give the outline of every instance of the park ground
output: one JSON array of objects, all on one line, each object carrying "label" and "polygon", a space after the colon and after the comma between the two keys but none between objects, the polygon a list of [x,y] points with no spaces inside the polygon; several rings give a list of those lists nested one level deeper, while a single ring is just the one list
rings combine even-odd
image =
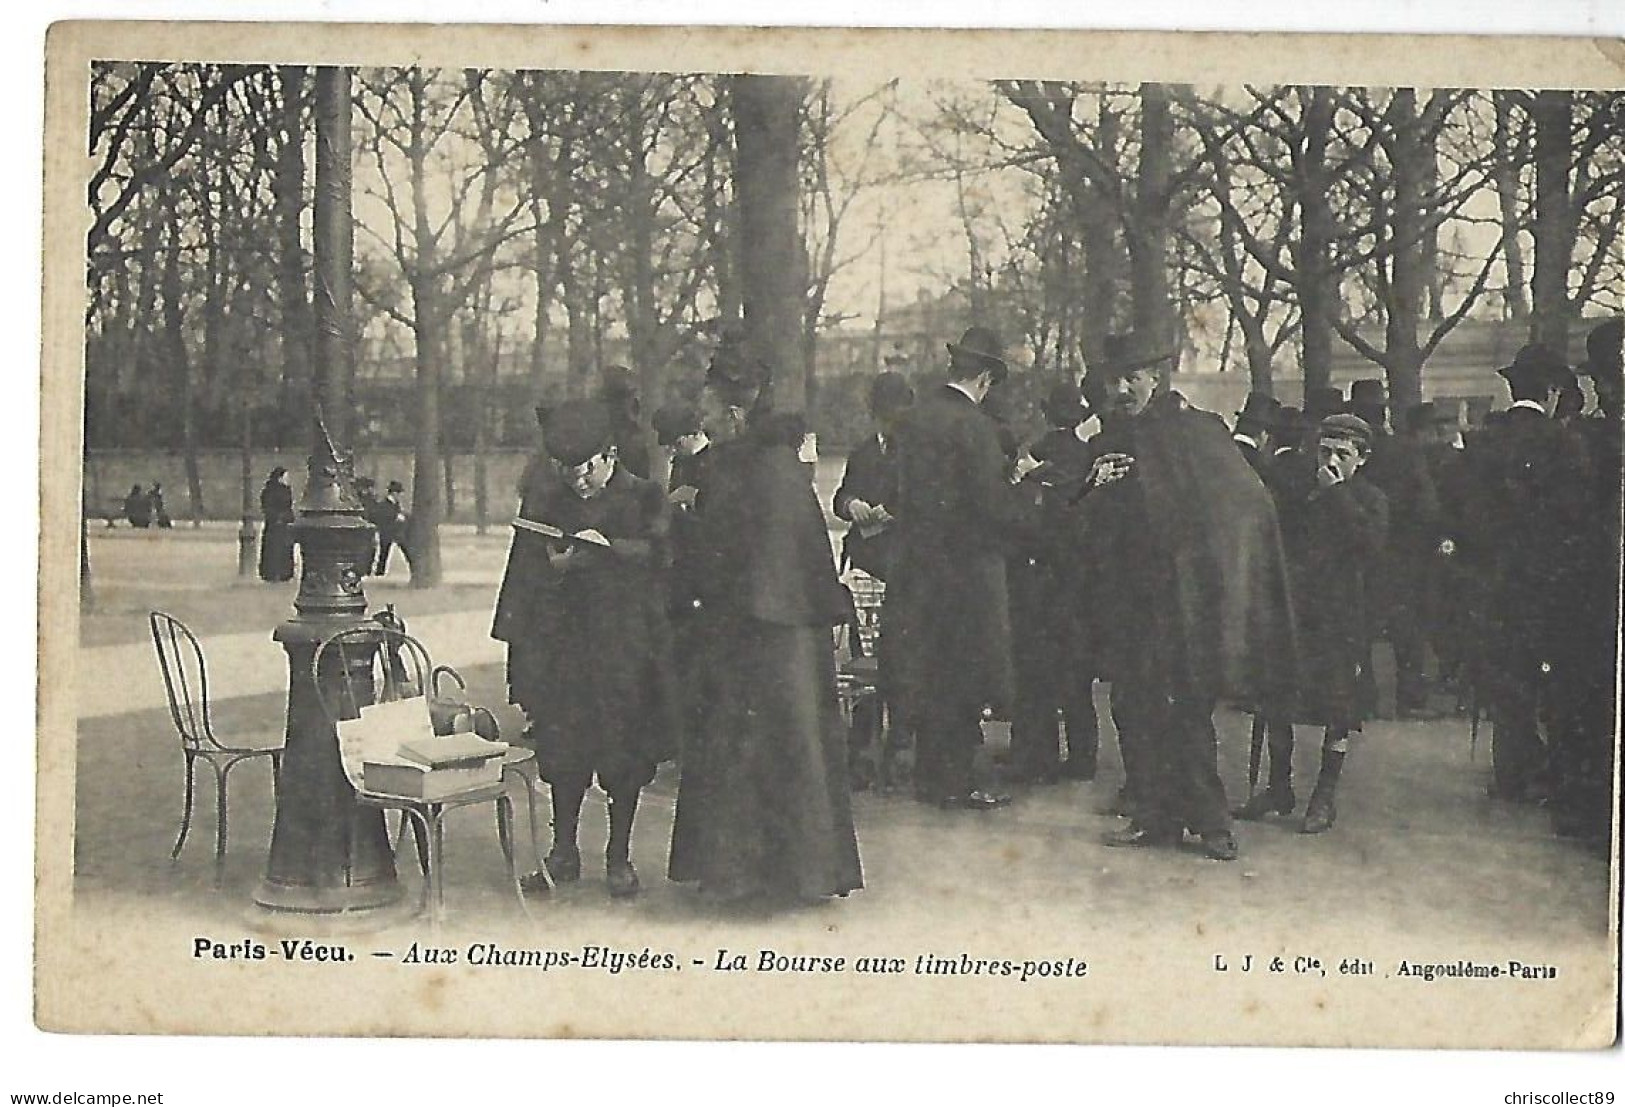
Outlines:
[{"label": "park ground", "polygon": [[[1106,849],[1099,839],[1120,823],[1102,812],[1120,780],[1104,687],[1096,687],[1102,723],[1102,769],[1098,781],[1015,789],[1014,805],[989,813],[941,812],[901,795],[861,793],[855,807],[867,887],[847,899],[799,912],[723,917],[663,876],[676,788],[676,768],[665,765],[643,803],[632,852],[646,890],[633,902],[610,901],[601,882],[602,808],[591,801],[583,819],[584,881],[532,909],[552,933],[620,935],[634,942],[702,927],[709,943],[811,943],[839,927],[848,943],[926,950],[934,937],[971,942],[990,918],[1048,937],[1055,950],[1138,948],[1151,939],[1183,948],[1213,933],[1213,951],[1289,949],[1294,936],[1322,942],[1311,952],[1334,959],[1402,949],[1430,959],[1572,957],[1597,965],[1609,958],[1609,862],[1551,834],[1545,812],[1487,798],[1488,732],[1473,747],[1467,720],[1448,711],[1429,721],[1376,720],[1358,740],[1344,777],[1338,825],[1326,836],[1302,836],[1291,821],[1238,825],[1241,860],[1212,863],[1195,850],[1141,852]],[[287,665],[270,632],[291,610],[293,587],[238,579],[232,527],[182,528],[167,533],[92,528],[89,545],[97,602],[79,621],[73,883],[76,908],[108,916],[130,910],[195,933],[275,932],[285,918],[268,919],[253,904],[274,814],[267,766],[238,769],[230,799],[230,851],[220,887],[213,881],[211,789],[203,783],[192,837],[178,863],[169,857],[180,815],[182,762],[145,626],[148,609],[165,609],[197,629],[208,655],[217,729],[231,743],[273,744],[281,740]],[[393,605],[435,656],[466,674],[474,701],[497,705],[506,731],[516,733],[521,722],[504,702],[500,646],[486,635],[507,539],[453,528],[445,537],[446,582],[434,589],[411,589],[404,570],[366,583],[371,606]],[[463,810],[448,824],[449,928],[466,934],[529,925],[508,890],[488,813]],[[1248,717],[1223,707],[1218,714],[1224,777],[1234,799],[1244,792]],[[1302,733],[1296,769],[1302,799],[1313,781],[1319,736]],[[410,941],[417,923],[398,918],[379,940]],[[996,754],[1002,739],[995,726],[987,750]]]}]

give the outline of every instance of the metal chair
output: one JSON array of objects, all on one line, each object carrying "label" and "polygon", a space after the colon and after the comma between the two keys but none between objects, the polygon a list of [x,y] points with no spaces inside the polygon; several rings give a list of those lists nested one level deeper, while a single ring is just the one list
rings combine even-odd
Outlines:
[{"label": "metal chair", "polygon": [[[458,723],[455,709],[466,705],[475,732],[492,741],[501,741],[500,726],[494,714],[485,706],[466,704],[467,683],[459,672],[449,665],[436,665],[430,675],[431,704],[440,706],[435,723],[436,733],[450,733]],[[502,779],[503,785],[521,784],[525,790],[529,820],[529,829],[535,867],[522,883],[549,889],[553,886],[544,864],[540,834],[539,797],[541,778],[535,750],[511,744],[505,756]],[[443,677],[455,683],[459,699],[455,700],[443,691],[441,684]]]},{"label": "metal chair", "polygon": [[[422,698],[424,732],[432,730],[429,713],[433,666],[423,644],[398,630],[376,626],[360,626],[336,633],[319,644],[311,662],[319,704],[329,723],[338,731],[346,721],[359,719],[362,708],[377,704]],[[489,803],[495,806],[498,837],[506,864],[510,884],[526,917],[530,916],[512,846],[513,807],[505,782],[477,786],[441,799],[426,800],[377,792],[366,787],[359,758],[340,736],[341,764],[360,804],[398,813],[412,824],[420,868],[424,876],[423,900],[432,924],[438,926],[445,916],[443,863],[444,817],[452,810]]]},{"label": "metal chair", "polygon": [[240,762],[262,757],[270,758],[274,790],[279,785],[282,747],[234,747],[220,742],[213,732],[205,657],[199,640],[181,621],[162,611],[149,611],[149,625],[172,719],[181,742],[185,768],[183,814],[180,830],[170,856],[177,861],[190,831],[195,796],[196,762],[201,758],[212,768],[216,784],[216,885],[222,883],[228,831],[227,806],[229,772]]},{"label": "metal chair", "polygon": [[890,776],[889,709],[879,683],[879,666],[876,651],[879,639],[879,615],[885,585],[871,576],[853,571],[844,587],[847,617],[835,630],[836,686],[841,713],[849,735],[849,773],[853,787],[859,790],[888,782]]}]

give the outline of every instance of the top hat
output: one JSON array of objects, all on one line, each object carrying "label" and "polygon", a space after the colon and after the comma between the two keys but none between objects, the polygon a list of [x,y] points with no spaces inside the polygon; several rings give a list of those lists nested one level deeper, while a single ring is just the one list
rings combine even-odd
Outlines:
[{"label": "top hat", "polygon": [[1569,368],[1558,354],[1543,344],[1531,343],[1521,348],[1510,365],[1503,367],[1497,371],[1511,386],[1526,384],[1554,389],[1562,388],[1570,375]]},{"label": "top hat", "polygon": [[400,481],[394,480],[390,480],[387,486],[387,492],[398,493],[404,492],[404,486]]},{"label": "top hat", "polygon": [[1069,379],[1056,381],[1040,406],[1048,422],[1060,426],[1075,426],[1089,417],[1092,409],[1084,400],[1079,384]]},{"label": "top hat", "polygon": [[1177,354],[1175,350],[1156,343],[1147,335],[1134,331],[1118,334],[1108,334],[1103,338],[1101,364],[1099,368],[1106,378],[1113,379],[1137,371],[1173,361]]},{"label": "top hat", "polygon": [[1303,410],[1293,406],[1281,405],[1276,408],[1269,427],[1277,445],[1283,447],[1295,446],[1301,441],[1307,425]]},{"label": "top hat", "polygon": [[1625,342],[1625,317],[1616,317],[1602,323],[1590,331],[1586,339],[1587,361],[1576,370],[1586,375],[1619,379],[1625,370],[1622,366],[1622,346]]},{"label": "top hat", "polygon": [[1385,386],[1381,380],[1376,378],[1364,378],[1353,381],[1350,387],[1348,403],[1349,409],[1386,407],[1388,400]]},{"label": "top hat", "polygon": [[896,371],[888,370],[878,374],[871,383],[868,396],[868,404],[870,412],[878,417],[889,415],[908,407],[914,402],[914,389],[904,375]]},{"label": "top hat", "polygon": [[946,348],[955,360],[963,359],[967,363],[978,368],[992,371],[994,382],[1002,380],[1008,373],[1008,367],[1004,359],[1003,345],[996,333],[985,327],[973,326],[966,329],[958,343],[947,343]]},{"label": "top hat", "polygon": [[1358,416],[1346,413],[1336,413],[1325,417],[1318,423],[1318,435],[1322,438],[1333,438],[1353,441],[1363,446],[1369,447],[1373,433],[1371,425]]},{"label": "top hat", "polygon": [[573,400],[559,405],[548,413],[544,427],[545,449],[549,456],[566,465],[579,466],[608,447],[613,439],[613,429],[609,411],[601,401]]},{"label": "top hat", "polygon": [[770,384],[772,375],[770,366],[760,358],[747,355],[743,332],[731,328],[724,331],[710,361],[705,380],[707,386],[720,388],[744,398],[745,394],[760,392]]},{"label": "top hat", "polygon": [[1342,391],[1334,386],[1314,386],[1306,389],[1304,398],[1303,413],[1310,421],[1317,422],[1326,415],[1341,412],[1344,407],[1344,399]]},{"label": "top hat", "polygon": [[1243,407],[1236,415],[1236,422],[1238,426],[1244,423],[1267,429],[1271,426],[1281,405],[1273,396],[1258,392],[1249,392],[1245,399]]}]

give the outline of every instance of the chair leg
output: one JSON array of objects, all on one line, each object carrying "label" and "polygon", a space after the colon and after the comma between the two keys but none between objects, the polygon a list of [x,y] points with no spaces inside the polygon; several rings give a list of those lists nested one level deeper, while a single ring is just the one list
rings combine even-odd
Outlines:
[{"label": "chair leg", "polygon": [[519,774],[526,791],[529,822],[529,831],[535,866],[533,871],[543,874],[544,883],[549,880],[543,860],[544,854],[541,841],[539,811],[539,776],[533,772],[520,770]]},{"label": "chair leg", "polygon": [[189,832],[193,808],[195,791],[195,754],[190,750],[185,750],[185,775],[183,809],[183,817],[178,837],[172,850],[172,860],[178,859]]},{"label": "chair leg", "polygon": [[228,834],[227,811],[227,785],[228,775],[235,762],[229,762],[223,768],[215,767],[216,789],[217,838],[215,864],[215,883],[217,887],[223,885],[224,865]]},{"label": "chair leg", "polygon": [[437,805],[431,808],[429,822],[429,847],[428,877],[432,896],[432,925],[438,926],[444,922],[445,912],[443,860],[444,835],[443,830],[444,809]]},{"label": "chair leg", "polygon": [[499,841],[507,866],[510,885],[518,900],[523,914],[529,919],[530,913],[517,867],[513,838],[513,827],[514,813],[511,798],[505,793],[500,793],[496,800],[497,829]]},{"label": "chair leg", "polygon": [[416,808],[401,808],[399,812],[403,828],[408,821],[412,824],[414,845],[418,856],[419,867],[423,875],[420,892],[420,913],[432,914],[431,864],[427,844],[432,837],[426,817],[422,811]]},{"label": "chair leg", "polygon": [[272,773],[273,801],[280,800],[282,751],[278,750],[270,754]]}]

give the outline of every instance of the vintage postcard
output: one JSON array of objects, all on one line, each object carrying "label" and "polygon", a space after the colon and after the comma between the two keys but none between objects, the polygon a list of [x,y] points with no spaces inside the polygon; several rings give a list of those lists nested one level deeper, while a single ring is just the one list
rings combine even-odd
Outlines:
[{"label": "vintage postcard", "polygon": [[47,56],[35,1014],[41,1029],[71,1033],[1210,1044],[1586,1050],[1615,1043],[1619,1016],[1618,750],[1621,350],[1625,281],[1625,45],[1611,40],[1076,33],[84,22],[52,27]]}]

